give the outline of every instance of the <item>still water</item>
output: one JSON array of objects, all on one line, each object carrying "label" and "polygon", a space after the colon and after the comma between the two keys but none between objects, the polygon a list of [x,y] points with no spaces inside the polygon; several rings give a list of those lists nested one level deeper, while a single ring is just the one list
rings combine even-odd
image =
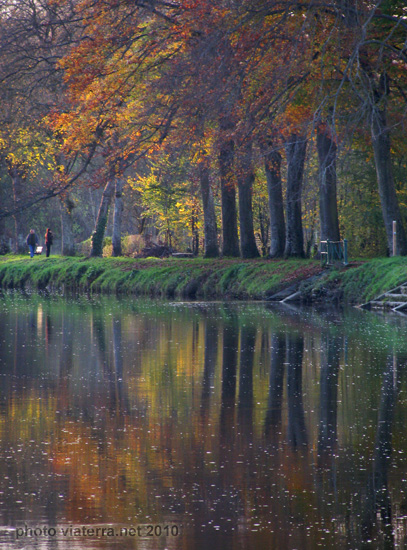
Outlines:
[{"label": "still water", "polygon": [[0,545],[2,549],[130,549],[235,550],[405,548],[407,541],[407,318],[385,317],[362,311],[319,311],[260,304],[212,303],[172,303],[106,298],[62,299],[36,296],[0,295]]}]

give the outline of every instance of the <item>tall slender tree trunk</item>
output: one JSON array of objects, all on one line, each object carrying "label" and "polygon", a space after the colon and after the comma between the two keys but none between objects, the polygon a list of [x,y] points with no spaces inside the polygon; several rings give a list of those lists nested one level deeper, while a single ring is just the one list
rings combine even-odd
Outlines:
[{"label": "tall slender tree trunk", "polygon": [[397,221],[397,240],[396,238],[397,252],[400,255],[407,255],[407,249],[406,235],[400,210],[394,182],[391,155],[391,149],[390,130],[388,126],[385,106],[381,108],[375,105],[372,110],[371,127],[372,142],[382,211],[386,232],[389,252],[392,253],[393,231],[392,221]]},{"label": "tall slender tree trunk", "polygon": [[123,207],[123,201],[122,194],[124,182],[122,178],[117,177],[115,183],[115,195],[114,212],[113,223],[112,246],[113,250],[111,255],[115,257],[122,255],[121,236]]},{"label": "tall slender tree trunk", "polygon": [[285,146],[287,159],[287,183],[286,216],[286,242],[284,254],[287,257],[293,256],[304,257],[304,252],[303,233],[301,211],[302,187],[307,140],[304,136],[292,134],[287,142]]},{"label": "tall slender tree trunk", "polygon": [[[5,218],[3,217],[1,218],[0,219],[0,254],[4,254],[9,251],[9,247],[7,242],[6,231],[6,225]],[[5,190],[2,188],[0,188],[0,204],[2,205],[4,204],[5,194]]]},{"label": "tall slender tree trunk", "polygon": [[102,256],[104,235],[108,219],[109,209],[115,186],[115,179],[110,178],[104,189],[99,209],[95,227],[92,237],[92,246],[90,256],[95,257]]},{"label": "tall slender tree trunk", "polygon": [[75,244],[74,239],[73,224],[72,211],[74,207],[74,202],[68,197],[70,196],[66,196],[60,201],[61,223],[61,254],[64,256],[75,256]]},{"label": "tall slender tree trunk", "polygon": [[199,163],[198,167],[201,193],[202,197],[204,220],[204,258],[219,257],[219,250],[217,236],[217,226],[214,199],[210,180],[209,159],[205,156]]},{"label": "tall slender tree trunk", "polygon": [[266,208],[263,204],[258,204],[258,211],[259,225],[261,245],[261,254],[263,257],[267,256],[269,252],[267,248],[269,238],[270,228],[270,221],[268,205]]},{"label": "tall slender tree trunk", "polygon": [[[227,256],[237,257],[240,255],[237,222],[236,193],[233,174],[234,156],[234,143],[232,139],[224,135],[220,146],[219,157],[219,166],[221,186],[222,210],[222,234],[223,238],[222,249],[222,255]],[[230,123],[222,118],[220,124],[222,133],[227,133],[230,128]]]},{"label": "tall slender tree trunk", "polygon": [[237,176],[239,207],[240,237],[240,244],[241,254],[243,258],[252,258],[259,257],[259,253],[256,245],[253,222],[252,194],[252,190],[255,177],[254,176],[252,162],[252,143],[249,139],[242,146],[239,151]]},{"label": "tall slender tree trunk", "polygon": [[317,129],[317,146],[319,162],[319,192],[320,218],[321,240],[325,240],[340,241],[340,236],[337,202],[337,175],[336,168],[337,146],[331,134],[330,128],[326,125],[320,124]]},{"label": "tall slender tree trunk", "polygon": [[9,249],[7,241],[5,232],[6,232],[5,220],[4,218],[0,218],[0,255],[5,253],[9,251]]},{"label": "tall slender tree trunk", "polygon": [[[14,208],[17,208],[19,205],[19,201],[22,193],[23,177],[21,171],[15,165],[11,165],[7,168],[12,181],[13,197]],[[20,245],[20,241],[19,237],[21,233],[21,229],[20,214],[17,213],[13,215],[14,229],[14,252],[17,254],[23,251]]]},{"label": "tall slender tree trunk", "polygon": [[270,219],[270,230],[271,240],[269,253],[271,258],[278,257],[282,257],[284,253],[286,240],[286,230],[284,214],[284,206],[281,175],[281,156],[279,152],[272,149],[272,143],[262,147],[263,151],[266,177],[267,181]]},{"label": "tall slender tree trunk", "polygon": [[199,253],[200,240],[199,235],[198,212],[198,208],[195,199],[191,211],[191,223],[192,245],[192,250],[194,255],[197,256]]}]

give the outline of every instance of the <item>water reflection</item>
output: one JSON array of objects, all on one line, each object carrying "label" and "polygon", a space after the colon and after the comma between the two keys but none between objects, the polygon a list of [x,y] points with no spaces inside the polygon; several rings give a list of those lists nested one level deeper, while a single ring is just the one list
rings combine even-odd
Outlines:
[{"label": "water reflection", "polygon": [[[324,331],[321,335],[320,378],[320,418],[318,440],[318,467],[321,469],[327,469],[334,473],[334,462],[337,445],[337,421],[338,379],[340,364],[340,357],[342,340],[336,336],[332,335],[327,331]],[[335,481],[332,477],[332,484],[335,485]]]},{"label": "water reflection", "polygon": [[271,351],[270,374],[269,382],[268,403],[267,411],[265,421],[265,433],[266,437],[271,439],[276,443],[280,434],[281,436],[282,416],[283,388],[284,378],[285,356],[285,336],[278,333],[274,333],[271,338]]},{"label": "water reflection", "polygon": [[388,357],[385,370],[383,376],[376,437],[372,468],[368,480],[362,527],[362,532],[364,548],[372,548],[371,544],[375,526],[383,539],[385,548],[395,548],[395,539],[392,520],[392,504],[388,480],[392,453],[392,440],[393,424],[397,398],[400,389],[402,369],[407,360],[394,354]]},{"label": "water reflection", "polygon": [[[264,305],[222,304],[172,304],[100,300],[93,302],[4,296],[2,302],[0,333],[0,524],[10,529],[22,524],[56,526],[111,525],[128,527],[143,524],[178,527],[181,534],[139,539],[128,537],[119,544],[131,548],[268,548],[401,548],[406,535],[407,438],[404,427],[407,408],[404,371],[407,355],[406,324],[355,311],[345,313],[274,309]],[[45,537],[15,541],[0,535],[4,548],[64,548],[77,543],[82,548],[112,547],[112,541],[84,536],[77,540]]]}]

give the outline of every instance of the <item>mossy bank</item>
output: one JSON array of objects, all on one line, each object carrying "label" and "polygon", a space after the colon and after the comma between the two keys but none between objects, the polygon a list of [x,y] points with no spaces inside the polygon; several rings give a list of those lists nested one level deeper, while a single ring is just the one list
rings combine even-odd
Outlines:
[{"label": "mossy bank", "polygon": [[119,258],[89,258],[37,257],[31,258],[11,256],[0,257],[0,286],[5,289],[46,290],[53,292],[77,291],[81,292],[129,294],[169,298],[233,299],[265,299],[287,285],[299,282],[322,271],[317,261],[306,260],[291,260],[285,261],[255,260],[247,261],[231,259],[208,260],[199,258],[139,259]]},{"label": "mossy bank", "polygon": [[10,255],[0,257],[0,287],[4,289],[45,290],[56,293],[71,292],[111,293],[171,298],[228,299],[264,300],[287,287],[297,287],[301,290],[303,298],[306,302],[327,301],[361,303],[407,280],[407,258],[386,258],[354,263],[345,268],[322,269],[318,261],[297,259],[281,260],[250,260],[228,259],[208,260],[197,258],[170,259],[86,258],[40,257],[30,258]]},{"label": "mossy bank", "polygon": [[302,297],[304,301],[321,302],[333,301],[341,303],[353,304],[363,304],[407,281],[407,257],[395,257],[391,258],[377,258],[366,261],[352,262],[348,267],[339,267],[327,269],[320,278],[314,281],[304,282],[301,286]]}]

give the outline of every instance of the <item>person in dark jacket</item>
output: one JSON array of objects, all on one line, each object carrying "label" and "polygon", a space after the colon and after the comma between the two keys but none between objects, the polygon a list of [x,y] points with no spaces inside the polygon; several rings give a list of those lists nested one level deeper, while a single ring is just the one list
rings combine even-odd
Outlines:
[{"label": "person in dark jacket", "polygon": [[33,229],[30,229],[30,231],[27,237],[26,242],[29,248],[30,253],[30,257],[33,258],[34,256],[35,251],[36,247],[38,244],[38,239]]},{"label": "person in dark jacket", "polygon": [[45,236],[46,256],[47,257],[49,257],[50,253],[51,246],[53,243],[53,235],[52,231],[48,228],[46,230]]}]

